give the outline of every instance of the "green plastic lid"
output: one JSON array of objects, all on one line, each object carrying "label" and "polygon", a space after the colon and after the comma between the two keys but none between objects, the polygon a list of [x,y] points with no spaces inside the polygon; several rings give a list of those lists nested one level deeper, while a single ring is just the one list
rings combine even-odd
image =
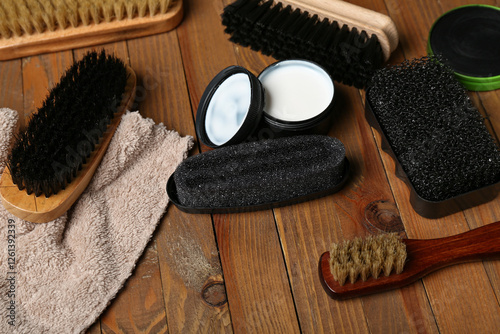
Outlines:
[{"label": "green plastic lid", "polygon": [[438,18],[431,28],[428,40],[428,51],[429,55],[440,54],[445,58],[448,64],[455,72],[458,79],[467,89],[475,91],[488,91],[500,88],[500,8],[488,5],[468,5],[458,7],[449,11]]}]

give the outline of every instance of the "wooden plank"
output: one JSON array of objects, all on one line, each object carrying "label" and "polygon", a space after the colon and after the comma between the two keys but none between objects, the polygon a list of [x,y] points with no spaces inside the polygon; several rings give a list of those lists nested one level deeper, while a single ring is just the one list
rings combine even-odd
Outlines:
[{"label": "wooden plank", "polygon": [[[120,292],[118,296],[107,309],[101,318],[103,332],[137,331],[146,332],[167,332],[166,314],[163,300],[160,296],[162,295],[162,285],[160,277],[160,270],[158,262],[158,255],[156,249],[156,241],[152,240],[145,253],[138,262],[137,266],[132,275],[127,281],[124,289]],[[129,58],[126,41],[108,44],[74,50],[75,60],[81,59],[89,50],[99,50],[104,49],[108,54],[112,54],[121,59],[127,64],[129,64]]]},{"label": "wooden plank", "polygon": [[[439,329],[444,332],[460,331],[465,332],[493,332],[500,327],[500,312],[499,305],[489,278],[482,263],[473,263],[465,265],[455,266],[442,270],[423,279]],[[391,167],[393,163],[385,153],[381,155],[387,170],[389,179],[403,219],[409,238],[435,238],[460,233],[470,228],[462,212],[445,218],[432,220],[426,219],[415,214],[408,201],[408,190],[402,182],[396,178]],[[434,21],[443,11],[437,1],[422,1],[417,3],[394,0],[386,0],[390,14],[394,13],[395,20],[402,35],[407,36],[412,45],[403,44],[404,53],[408,58],[421,56],[425,54],[425,45],[429,28]],[[401,13],[423,13],[419,16],[399,14]],[[498,205],[498,199],[494,202],[486,205]],[[486,222],[491,222],[493,217],[488,217]],[[483,208],[482,215],[488,210]],[[473,217],[468,216],[468,221]]]},{"label": "wooden plank", "polygon": [[281,251],[279,238],[277,234],[272,212],[263,211],[261,212],[236,214],[228,215],[214,215],[214,221],[219,249],[223,268],[234,331],[238,333],[299,333],[299,328]]},{"label": "wooden plank", "polygon": [[[331,130],[330,135],[337,137],[346,145],[348,157],[354,166],[350,181],[340,193],[318,201],[303,204],[296,208],[283,208],[275,210],[288,266],[300,266],[301,270],[291,270],[290,275],[302,329],[307,328],[312,332],[352,332],[365,331],[376,332],[412,332],[414,328],[414,318],[432,314],[422,284],[417,284],[407,289],[342,302],[331,300],[324,292],[318,280],[313,280],[309,277],[315,277],[320,254],[328,250],[331,242],[351,239],[356,236],[366,236],[369,232],[365,225],[367,221],[366,213],[371,212],[374,216],[387,215],[391,217],[389,221],[370,222],[380,228],[399,219],[399,214],[395,205],[387,205],[381,209],[374,203],[393,203],[392,195],[369,127],[364,118],[363,108],[358,93],[354,88],[337,85],[343,97],[343,103],[339,103],[338,110],[348,111],[338,116],[338,121]],[[432,318],[426,317],[419,326],[427,332],[438,332]],[[326,304],[328,308],[321,308],[312,316],[309,310],[316,301],[321,305]],[[352,327],[359,326],[364,322],[367,329]],[[338,312],[342,312],[341,320],[334,315]],[[321,314],[321,323],[319,323],[317,313]],[[400,231],[405,228],[399,223]],[[383,303],[384,311],[379,310]],[[345,322],[341,327],[338,322]],[[390,229],[396,226],[386,226]]]},{"label": "wooden plank", "polygon": [[96,322],[84,332],[87,334],[101,334],[101,330],[100,323],[101,322],[97,321]]},{"label": "wooden plank", "polygon": [[[346,146],[353,169],[353,175],[349,183],[341,193],[326,198],[296,206],[276,209],[275,214],[287,265],[301,328],[304,332],[344,332],[413,331],[415,327],[415,319],[426,315],[426,320],[419,323],[419,328],[429,332],[437,331],[423,287],[419,284],[400,292],[341,302],[330,300],[323,290],[317,278],[317,263],[320,254],[328,249],[330,242],[367,234],[367,230],[362,223],[365,219],[365,211],[370,204],[379,201],[394,201],[369,127],[364,119],[364,113],[359,94],[355,88],[337,85],[338,100],[336,106],[338,112],[330,135],[340,138]],[[246,48],[235,46],[239,59],[238,63],[257,74],[267,65],[276,60],[261,55]],[[379,7],[368,7],[366,3],[358,0],[357,5],[381,11]],[[379,306],[382,302],[386,306],[382,313]],[[387,214],[399,215],[395,207],[393,212]]]},{"label": "wooden plank", "polygon": [[[203,331],[231,332],[231,319],[225,297],[220,261],[219,261],[213,228],[210,216],[185,214],[170,205],[155,237],[157,243],[163,293],[162,291],[170,331],[174,333],[189,333]],[[163,122],[168,129],[174,129],[182,135],[195,135],[193,118],[176,31],[142,39],[128,41],[131,64],[138,74],[142,90],[139,94],[139,111],[145,116],[150,117],[156,122]],[[215,291],[222,296],[208,296]],[[217,282],[213,287],[204,286],[212,282]],[[222,298],[221,305],[213,299]]]},{"label": "wooden plank", "polygon": [[11,60],[13,61],[0,62],[0,108],[9,108],[17,111],[21,117],[20,118],[20,128],[24,128],[24,107],[23,94],[22,71],[22,64],[21,60]]},{"label": "wooden plank", "polygon": [[[214,224],[218,243],[234,331],[242,332],[255,331],[298,332],[298,325],[274,220],[271,211],[252,214],[214,216]],[[228,36],[224,35],[220,17],[223,6],[222,0],[203,1],[199,0],[187,1],[187,13],[184,23],[177,29],[193,111],[197,108],[200,98],[210,80],[225,67],[237,64],[232,44],[227,40]],[[207,150],[205,146],[201,145],[202,150]],[[275,277],[272,281],[268,277]]]},{"label": "wooden plank", "polygon": [[171,333],[229,333],[233,332],[220,261],[211,220],[208,215],[193,216],[180,211],[172,205],[169,209],[158,232],[157,240],[160,252],[160,260],[165,302],[169,321],[169,328]]},{"label": "wooden plank", "polygon": [[153,239],[139,260],[132,276],[128,278],[124,286],[107,310],[101,316],[101,325],[102,333],[168,333],[166,317],[165,307],[161,292],[161,280],[158,261],[158,256],[156,248],[156,244]]},{"label": "wooden plank", "polygon": [[49,91],[55,84],[59,82],[60,78],[73,62],[73,56],[71,51],[48,54],[22,59],[22,75],[24,94],[24,117],[25,121],[41,106]]}]

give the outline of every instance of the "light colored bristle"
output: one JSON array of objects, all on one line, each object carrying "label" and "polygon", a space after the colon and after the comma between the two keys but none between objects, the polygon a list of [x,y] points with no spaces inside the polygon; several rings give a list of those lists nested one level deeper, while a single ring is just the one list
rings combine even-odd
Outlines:
[{"label": "light colored bristle", "polygon": [[35,31],[39,33],[44,31],[45,27],[45,24],[43,14],[43,10],[40,2],[34,4],[33,8],[30,9],[30,12],[33,17],[32,23],[33,27],[32,27]]},{"label": "light colored bristle", "polygon": [[1,3],[0,4],[0,37],[3,38],[9,38],[12,34],[12,33],[8,26],[8,18],[5,10]]},{"label": "light colored bristle", "polygon": [[136,0],[137,4],[137,13],[139,17],[143,17],[146,15],[148,7],[148,0]]},{"label": "light colored bristle", "polygon": [[370,236],[365,239],[356,238],[351,241],[345,241],[340,244],[332,244],[330,252],[330,261],[329,261],[331,272],[334,278],[340,285],[344,285],[347,280],[352,283],[359,279],[366,281],[370,276],[376,279],[383,273],[386,277],[392,273],[398,274],[402,272],[406,259],[406,246],[396,234],[392,233],[390,234],[383,234],[376,236]]},{"label": "light colored bristle", "polygon": [[30,19],[31,15],[31,11],[27,8],[25,3],[21,1],[17,2],[16,3],[16,11],[18,15],[21,19],[19,20],[19,24],[21,27],[21,29],[29,34],[32,34],[34,29],[33,25]]},{"label": "light colored bristle", "polygon": [[99,5],[99,4],[96,3],[96,1],[89,1],[89,10],[91,19],[94,24],[99,24],[101,21],[101,9]]},{"label": "light colored bristle", "polygon": [[148,7],[149,15],[152,16],[156,15],[158,10],[159,4],[157,0],[149,0],[148,3]]},{"label": "light colored bristle", "polygon": [[78,12],[78,2],[72,1],[67,1],[66,10],[68,17],[67,19],[72,27],[76,27],[80,24],[80,20]]},{"label": "light colored bristle", "polygon": [[123,1],[114,1],[113,6],[114,6],[114,10],[115,18],[118,20],[122,20],[125,16],[125,7]]},{"label": "light colored bristle", "polygon": [[54,16],[50,13],[53,13],[54,9],[53,5],[51,1],[52,0],[39,0],[38,4],[40,4],[39,10],[41,10],[40,16],[42,19],[41,25],[39,33],[43,32],[46,28],[50,31],[54,31],[57,27]]},{"label": "light colored bristle", "polygon": [[81,23],[85,26],[87,26],[92,22],[92,18],[90,12],[90,3],[88,0],[84,0],[82,1],[81,1],[78,9],[78,13],[80,18]]},{"label": "light colored bristle", "polygon": [[71,27],[84,26],[117,20],[130,19],[138,17],[153,16],[167,13],[173,0],[1,0],[0,5],[0,38],[6,39],[15,36],[27,35]]},{"label": "light colored bristle", "polygon": [[18,20],[13,19],[17,16],[15,3],[14,3],[10,1],[5,1],[7,2],[1,2],[1,6],[3,10],[5,19],[5,26],[9,31],[9,36],[20,36],[22,32],[21,26]]},{"label": "light colored bristle", "polygon": [[172,1],[170,0],[159,0],[160,6],[160,14],[165,14],[170,6]]},{"label": "light colored bristle", "polygon": [[114,19],[115,15],[114,12],[114,8],[113,4],[107,1],[102,1],[99,8],[100,8],[101,17],[104,23],[105,22],[110,22]]},{"label": "light colored bristle", "polygon": [[54,13],[53,13],[57,26],[64,29],[68,26],[68,22],[66,18],[67,15],[65,6],[63,0],[52,0],[54,7]]},{"label": "light colored bristle", "polygon": [[125,2],[125,7],[128,19],[132,19],[136,14],[136,4],[132,2]]}]

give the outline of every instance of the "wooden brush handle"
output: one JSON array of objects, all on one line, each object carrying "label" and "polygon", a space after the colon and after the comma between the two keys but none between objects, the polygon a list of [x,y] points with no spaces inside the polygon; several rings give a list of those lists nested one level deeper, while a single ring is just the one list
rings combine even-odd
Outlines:
[{"label": "wooden brush handle", "polygon": [[377,36],[381,45],[385,60],[389,58],[390,54],[395,50],[399,42],[399,36],[395,25],[391,18],[381,13],[343,1],[321,0],[279,0],[284,5],[290,5],[294,8],[299,8],[304,11],[308,11],[312,15],[317,14],[321,19],[326,18],[332,21],[337,21],[341,27],[344,23],[351,28],[356,27],[360,33],[364,29],[370,37],[373,34]]},{"label": "wooden brush handle", "polygon": [[408,239],[402,240],[407,246],[407,262],[401,274],[393,274],[376,279],[370,278],[364,282],[360,280],[352,284],[348,282],[341,287],[331,274],[329,263],[330,253],[326,252],[321,255],[319,266],[319,273],[321,282],[327,293],[334,299],[344,299],[356,297],[402,287],[411,283],[434,271],[453,264],[486,259],[500,258],[500,221],[473,230],[456,235],[443,238],[426,240]]}]

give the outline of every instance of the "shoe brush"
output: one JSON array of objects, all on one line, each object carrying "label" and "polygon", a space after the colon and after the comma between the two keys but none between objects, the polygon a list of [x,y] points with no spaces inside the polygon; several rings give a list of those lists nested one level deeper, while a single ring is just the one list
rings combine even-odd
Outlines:
[{"label": "shoe brush", "polygon": [[456,235],[442,238],[422,240],[418,239],[403,239],[395,234],[383,234],[376,236],[371,236],[365,239],[358,238],[338,244],[334,243],[330,251],[322,254],[319,263],[319,273],[321,282],[325,290],[332,298],[342,300],[399,288],[412,283],[430,273],[450,265],[467,262],[489,259],[500,258],[500,221]]}]

